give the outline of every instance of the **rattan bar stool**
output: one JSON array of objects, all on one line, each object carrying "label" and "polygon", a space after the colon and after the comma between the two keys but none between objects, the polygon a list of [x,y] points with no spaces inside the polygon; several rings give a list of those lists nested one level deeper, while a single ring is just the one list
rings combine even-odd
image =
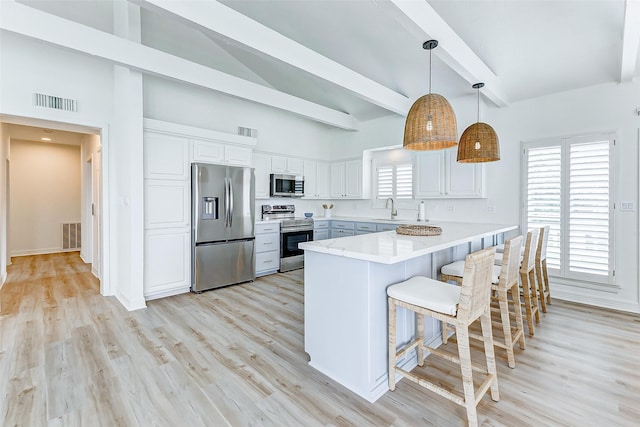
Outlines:
[{"label": "rattan bar stool", "polygon": [[[492,277],[492,289],[494,293],[494,299],[498,305],[497,311],[500,315],[500,322],[493,322],[493,326],[499,327],[503,334],[503,340],[497,340],[494,336],[494,346],[506,349],[508,366],[514,369],[515,365],[514,345],[518,342],[521,349],[525,349],[524,328],[518,282],[518,276],[520,261],[520,250],[523,240],[521,235],[505,242],[503,249],[504,256],[502,265],[493,267],[494,277]],[[459,283],[464,273],[464,267],[461,260],[441,267],[441,280],[453,280]],[[515,327],[512,327],[511,314],[509,303],[513,304],[513,315],[515,319]],[[446,343],[447,325],[443,323],[443,342]],[[481,340],[483,339],[481,335],[470,333],[470,337]],[[511,293],[511,299],[508,298]]]},{"label": "rattan bar stool", "polygon": [[[408,379],[466,408],[468,422],[470,426],[478,426],[476,405],[490,388],[492,400],[499,401],[499,394],[491,327],[490,300],[492,267],[495,249],[491,248],[467,255],[462,286],[455,286],[421,276],[417,276],[387,288],[388,301],[389,385],[390,390],[395,390],[396,371]],[[418,366],[424,365],[424,350],[429,351],[431,355],[441,357],[460,365],[464,392],[463,398],[438,384],[411,372],[397,367],[397,361],[415,348],[417,349]],[[458,350],[458,356],[424,345],[424,315],[455,325]],[[398,306],[416,312],[417,324],[416,338],[398,352],[396,348],[396,310]],[[472,364],[469,344],[468,327],[480,317],[486,362],[486,370]],[[473,370],[487,375],[479,388],[475,390],[473,379]]]},{"label": "rattan bar stool", "polygon": [[536,324],[540,322],[540,316],[537,290],[534,271],[535,265],[535,255],[537,246],[539,231],[537,229],[527,232],[525,243],[525,249],[522,262],[520,264],[520,281],[522,289],[526,315],[527,319],[528,334],[533,336],[535,332],[534,319]]},{"label": "rattan bar stool", "polygon": [[547,311],[547,304],[551,304],[551,300],[546,255],[550,230],[550,226],[545,226],[540,228],[540,232],[536,254],[535,265],[535,269],[538,287],[538,294],[540,301],[542,310],[545,314]]}]

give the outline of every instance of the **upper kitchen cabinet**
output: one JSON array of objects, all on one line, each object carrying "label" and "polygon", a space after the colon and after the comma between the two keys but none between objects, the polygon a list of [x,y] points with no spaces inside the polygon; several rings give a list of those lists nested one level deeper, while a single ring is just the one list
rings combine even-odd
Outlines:
[{"label": "upper kitchen cabinet", "polygon": [[480,164],[461,164],[457,162],[457,148],[453,148],[445,150],[419,152],[416,156],[416,178],[415,197],[419,199],[424,198],[480,198],[485,197],[483,180],[484,166]]},{"label": "upper kitchen cabinet", "polygon": [[253,153],[253,163],[255,179],[255,195],[256,199],[268,199],[270,196],[270,176],[271,158],[272,156],[260,153]]},{"label": "upper kitchen cabinet", "polygon": [[351,160],[349,161],[337,162],[331,163],[330,192],[331,198],[350,198],[355,199],[362,198],[362,160]]},{"label": "upper kitchen cabinet", "polygon": [[302,159],[279,156],[271,156],[271,173],[280,174],[288,174],[292,175],[303,176],[304,172],[304,163]]},{"label": "upper kitchen cabinet", "polygon": [[233,166],[251,166],[252,149],[248,147],[225,144],[220,142],[202,139],[193,139],[194,150],[193,161],[197,162],[217,164],[225,164]]},{"label": "upper kitchen cabinet", "polygon": [[155,179],[184,181],[190,178],[189,160],[190,156],[190,143],[188,139],[180,137],[145,131],[144,136],[144,175],[145,179]]},{"label": "upper kitchen cabinet", "polygon": [[329,163],[320,161],[318,162],[311,160],[304,160],[304,167],[305,189],[305,198],[310,199],[330,198],[330,193],[329,188],[330,184],[329,171]]}]

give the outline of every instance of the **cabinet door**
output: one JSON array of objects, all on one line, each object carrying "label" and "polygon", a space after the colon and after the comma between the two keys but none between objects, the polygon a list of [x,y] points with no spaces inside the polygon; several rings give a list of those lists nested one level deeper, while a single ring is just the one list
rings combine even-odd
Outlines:
[{"label": "cabinet door", "polygon": [[316,169],[316,193],[318,198],[328,198],[330,195],[330,186],[329,163],[327,162],[317,162]]},{"label": "cabinet door", "polygon": [[271,156],[258,153],[253,155],[253,163],[255,178],[255,199],[269,199],[269,177],[271,166]]},{"label": "cabinet door", "polygon": [[151,299],[189,291],[190,285],[190,233],[178,230],[150,230],[145,232],[144,282],[144,294],[146,299]]},{"label": "cabinet door", "polygon": [[186,180],[190,180],[189,155],[189,139],[164,135],[151,132],[145,132],[144,137],[144,178],[151,179]]},{"label": "cabinet door", "polygon": [[333,198],[340,198],[345,197],[345,162],[338,162],[336,163],[332,163],[330,167],[331,174],[330,179],[330,196]]},{"label": "cabinet door", "polygon": [[194,139],[193,141],[194,147],[194,161],[199,162],[218,164],[223,164],[225,161],[225,145],[218,142]]},{"label": "cabinet door", "polygon": [[280,173],[282,174],[287,173],[287,159],[286,157],[278,156],[271,156],[271,173]]},{"label": "cabinet door", "polygon": [[447,197],[483,197],[483,185],[482,180],[483,176],[483,165],[470,163],[457,163],[457,151],[454,149],[446,150],[446,164],[447,168],[446,193]]},{"label": "cabinet door", "polygon": [[329,229],[314,229],[314,239],[315,241],[328,239],[329,237]]},{"label": "cabinet door", "polygon": [[155,180],[145,180],[144,187],[144,207],[145,213],[144,217],[146,229],[155,228],[164,228],[189,227],[190,221],[190,190],[189,181]]},{"label": "cabinet door", "polygon": [[303,176],[304,174],[304,163],[302,159],[292,158],[288,158],[287,161],[287,173],[298,176]]},{"label": "cabinet door", "polygon": [[360,198],[362,194],[362,162],[359,160],[345,162],[345,196],[351,198]]},{"label": "cabinet door", "polygon": [[225,163],[230,165],[237,166],[250,166],[252,158],[252,149],[247,147],[238,146],[232,145],[225,145]]},{"label": "cabinet door", "polygon": [[443,150],[422,152],[416,155],[416,185],[415,183],[416,198],[442,197],[444,193],[445,170],[444,157],[445,154]]},{"label": "cabinet door", "polygon": [[318,197],[317,186],[317,162],[309,160],[304,160],[304,173],[305,199],[314,199]]}]

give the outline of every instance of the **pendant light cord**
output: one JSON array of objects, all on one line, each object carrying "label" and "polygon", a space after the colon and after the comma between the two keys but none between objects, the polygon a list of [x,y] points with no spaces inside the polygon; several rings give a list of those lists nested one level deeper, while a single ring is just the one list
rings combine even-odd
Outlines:
[{"label": "pendant light cord", "polygon": [[480,88],[479,86],[477,89],[477,121],[479,124],[480,120],[480,100],[479,96]]},{"label": "pendant light cord", "polygon": [[430,49],[429,52],[430,57],[429,60],[429,94],[431,94],[432,80],[432,49]]}]

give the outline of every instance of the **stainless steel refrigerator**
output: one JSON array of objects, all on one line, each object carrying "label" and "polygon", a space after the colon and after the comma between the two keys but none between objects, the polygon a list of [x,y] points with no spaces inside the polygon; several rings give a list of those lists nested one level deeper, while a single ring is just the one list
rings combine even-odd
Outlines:
[{"label": "stainless steel refrigerator", "polygon": [[228,285],[255,280],[255,237],[254,232],[255,206],[255,181],[253,169],[249,168],[193,163],[192,168],[192,261],[191,291],[199,292]]}]

